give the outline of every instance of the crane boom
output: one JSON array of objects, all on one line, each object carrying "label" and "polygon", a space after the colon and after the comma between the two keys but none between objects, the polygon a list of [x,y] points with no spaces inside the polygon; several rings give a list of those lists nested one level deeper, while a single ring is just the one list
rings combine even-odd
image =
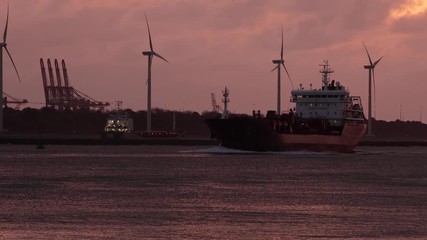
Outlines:
[{"label": "crane boom", "polygon": [[55,83],[54,78],[53,71],[50,59],[47,60],[48,67],[48,71],[49,75],[50,85],[47,90],[48,90],[49,96],[50,98],[54,99],[56,98],[56,94]]},{"label": "crane boom", "polygon": [[[46,104],[48,100],[48,94],[49,94],[48,90],[47,86],[48,87],[47,79],[46,70],[43,59],[41,57],[40,59],[40,63],[42,76],[43,82],[43,87],[45,96]],[[47,108],[47,103],[46,106]]]}]

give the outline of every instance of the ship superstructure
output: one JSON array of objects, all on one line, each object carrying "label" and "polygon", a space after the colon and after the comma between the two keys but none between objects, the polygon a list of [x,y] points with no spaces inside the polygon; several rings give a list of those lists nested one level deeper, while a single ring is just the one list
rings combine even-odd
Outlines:
[{"label": "ship superstructure", "polygon": [[128,116],[127,112],[122,112],[118,111],[110,114],[107,120],[106,125],[104,129],[105,132],[110,133],[131,133],[133,130],[133,119]]},{"label": "ship superstructure", "polygon": [[321,64],[322,68],[320,72],[322,75],[322,87],[319,89],[313,89],[311,84],[309,89],[304,89],[301,84],[299,89],[291,91],[291,102],[295,103],[295,110],[298,117],[302,119],[327,119],[330,126],[334,128],[338,128],[343,126],[345,122],[350,120],[355,121],[364,121],[363,110],[361,107],[361,98],[358,96],[350,96],[350,92],[339,82],[334,80],[330,81],[330,74],[334,72],[330,67],[328,61],[324,61],[324,64]]}]

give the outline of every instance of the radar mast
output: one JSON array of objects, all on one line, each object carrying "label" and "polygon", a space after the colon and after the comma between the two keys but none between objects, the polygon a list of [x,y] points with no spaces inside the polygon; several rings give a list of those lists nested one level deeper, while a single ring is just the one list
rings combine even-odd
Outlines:
[{"label": "radar mast", "polygon": [[330,73],[334,73],[334,72],[330,67],[328,60],[324,60],[324,63],[319,65],[319,66],[323,67],[320,71],[321,74],[322,72],[322,80],[323,86],[325,89],[327,88],[330,81]]}]

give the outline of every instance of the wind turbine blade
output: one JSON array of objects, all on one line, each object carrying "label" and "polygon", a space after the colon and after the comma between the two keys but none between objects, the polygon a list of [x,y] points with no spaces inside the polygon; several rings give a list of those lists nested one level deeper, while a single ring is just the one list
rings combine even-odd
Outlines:
[{"label": "wind turbine blade", "polygon": [[153,52],[154,55],[169,63],[167,60],[155,52]]},{"label": "wind turbine blade", "polygon": [[6,23],[4,33],[3,39],[3,43],[6,43],[7,35],[8,26],[9,12],[9,5],[8,3],[7,16]]},{"label": "wind turbine blade", "polygon": [[4,47],[13,65],[19,81],[21,84],[21,81],[18,71],[11,55],[7,47],[6,46]]},{"label": "wind turbine blade", "polygon": [[147,27],[148,31],[149,37],[150,50],[153,52],[154,52],[153,47],[151,36],[151,34],[150,30],[147,16],[145,12],[144,12],[146,20]]},{"label": "wind turbine blade", "polygon": [[[294,86],[292,80],[288,71],[286,68],[286,67],[282,61],[282,64],[287,74],[291,84],[292,88],[293,90],[294,88]],[[279,64],[278,66],[280,66]]]},{"label": "wind turbine blade", "polygon": [[282,27],[282,36],[281,49],[281,60],[283,60],[283,25]]},{"label": "wind turbine blade", "polygon": [[380,58],[376,61],[375,61],[373,65],[374,65],[374,67],[380,62],[383,57]]},{"label": "wind turbine blade", "polygon": [[275,71],[279,66],[278,64],[274,69],[271,70],[271,72]]},{"label": "wind turbine blade", "polygon": [[364,43],[365,42],[362,42],[363,44],[369,59],[370,64],[372,67],[373,64],[370,56],[366,46]]}]

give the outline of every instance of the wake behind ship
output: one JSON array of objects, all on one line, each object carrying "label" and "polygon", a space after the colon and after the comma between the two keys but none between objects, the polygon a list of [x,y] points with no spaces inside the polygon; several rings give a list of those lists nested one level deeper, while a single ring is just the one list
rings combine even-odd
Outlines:
[{"label": "wake behind ship", "polygon": [[217,119],[208,119],[206,122],[213,138],[217,139],[220,145],[230,148],[255,151],[297,151],[301,150],[318,151],[352,152],[365,134],[367,126],[362,107],[360,96],[350,96],[349,92],[341,83],[334,80],[330,81],[330,75],[333,71],[326,60],[321,71],[323,86],[319,89],[305,89],[300,85],[300,89],[291,91],[291,102],[295,103],[295,108],[284,114],[278,114],[274,111],[270,111],[264,116],[259,112],[253,112],[252,116],[240,117],[227,116],[226,106],[228,94],[226,90],[224,113],[222,117]]}]

